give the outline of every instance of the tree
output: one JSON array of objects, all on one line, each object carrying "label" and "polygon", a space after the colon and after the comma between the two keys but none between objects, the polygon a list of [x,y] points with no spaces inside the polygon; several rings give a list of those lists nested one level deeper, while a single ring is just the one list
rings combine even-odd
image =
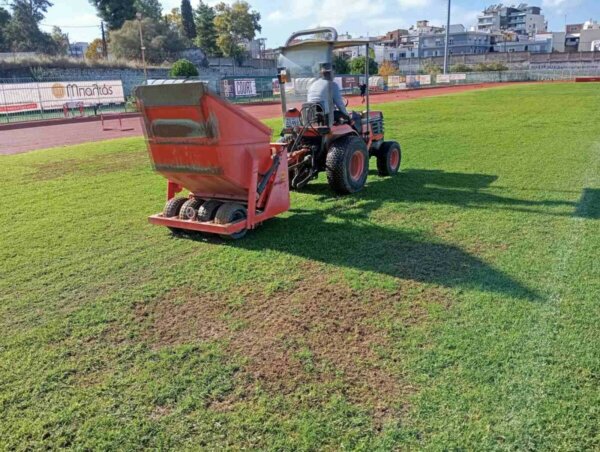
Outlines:
[{"label": "tree", "polygon": [[[357,74],[361,75],[365,73],[365,62],[366,58],[363,56],[353,58],[350,62],[350,68],[351,74]],[[373,59],[369,59],[369,74],[373,75],[377,74],[378,70],[378,65]]]},{"label": "tree", "polygon": [[97,61],[103,58],[103,42],[101,38],[96,38],[91,42],[86,51],[85,56],[86,59],[92,61]]},{"label": "tree", "polygon": [[186,59],[180,59],[174,63],[169,73],[170,77],[189,77],[198,76],[199,74],[198,70],[192,62]]},{"label": "tree", "polygon": [[142,17],[147,17],[159,21],[162,17],[162,8],[161,4],[159,0],[135,0],[134,5],[136,11],[142,14]]},{"label": "tree", "polygon": [[53,4],[48,0],[13,0],[11,5],[13,14],[9,22],[4,28],[3,32],[8,48],[13,51],[51,53],[56,53],[55,45],[49,33],[42,32],[39,28],[39,23],[43,19],[48,8]]},{"label": "tree", "polygon": [[109,30],[116,30],[122,27],[125,21],[135,19],[136,11],[134,0],[89,0],[92,5],[97,9],[98,15],[107,25]]},{"label": "tree", "polygon": [[[165,61],[171,59],[173,55],[184,48],[185,44],[181,36],[174,30],[162,21],[156,22],[149,18],[142,18],[141,23],[143,34],[143,44],[145,48],[145,56],[148,62],[155,63],[160,63]],[[139,32],[139,24],[137,20],[125,21],[121,29],[110,32],[110,49],[112,54],[117,58],[130,59],[141,59],[141,54]]]},{"label": "tree", "polygon": [[0,7],[0,52],[10,51],[10,46],[6,34],[6,29],[11,19],[10,13],[4,8]]},{"label": "tree", "polygon": [[384,60],[380,66],[379,64],[378,73],[379,75],[385,77],[396,74],[398,70],[396,66],[390,61],[386,60]]},{"label": "tree", "polygon": [[217,46],[217,32],[215,26],[215,18],[216,14],[214,8],[213,8],[201,1],[195,12],[195,23],[197,36],[194,43],[204,51],[208,55],[215,55],[219,53],[219,50]]},{"label": "tree", "polygon": [[215,9],[217,14],[215,18],[215,26],[218,34],[217,45],[224,55],[235,59],[236,61],[241,62],[246,54],[246,49],[240,44],[254,40],[257,30],[259,33],[262,29],[259,23],[261,14],[254,10],[250,11],[251,6],[245,0],[237,0],[230,5],[222,2],[216,5]]},{"label": "tree", "polygon": [[55,53],[58,55],[68,55],[70,46],[68,34],[62,32],[61,28],[57,26],[54,26],[51,35],[52,40],[55,46]]},{"label": "tree", "polygon": [[430,61],[423,65],[423,70],[425,74],[434,75],[442,74],[443,70],[441,66]]},{"label": "tree", "polygon": [[335,74],[349,74],[350,72],[350,67],[347,59],[345,58],[341,55],[335,55],[333,59],[333,69]]},{"label": "tree", "polygon": [[181,15],[183,28],[185,35],[188,39],[193,40],[196,36],[196,27],[195,27],[193,10],[190,3],[190,0],[181,0]]},{"label": "tree", "polygon": [[171,11],[164,16],[164,20],[167,25],[171,30],[179,35],[182,39],[187,40],[183,26],[181,13],[179,8],[172,8]]},{"label": "tree", "polygon": [[172,8],[171,11],[164,16],[165,22],[169,25],[173,27],[178,27],[182,26],[182,19],[181,15],[180,8]]}]

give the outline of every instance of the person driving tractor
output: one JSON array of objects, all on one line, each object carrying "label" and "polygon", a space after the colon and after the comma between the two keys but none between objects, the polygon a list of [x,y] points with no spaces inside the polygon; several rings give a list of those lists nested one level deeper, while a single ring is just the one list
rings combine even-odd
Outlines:
[{"label": "person driving tractor", "polygon": [[350,118],[342,97],[339,86],[334,82],[332,82],[332,73],[331,64],[327,63],[321,63],[320,78],[313,82],[310,86],[307,93],[307,102],[319,104],[323,110],[323,114],[327,115],[333,110],[329,104],[329,90],[331,85],[332,100],[335,108],[333,111],[334,117],[334,122],[338,124],[340,117],[349,121]]}]

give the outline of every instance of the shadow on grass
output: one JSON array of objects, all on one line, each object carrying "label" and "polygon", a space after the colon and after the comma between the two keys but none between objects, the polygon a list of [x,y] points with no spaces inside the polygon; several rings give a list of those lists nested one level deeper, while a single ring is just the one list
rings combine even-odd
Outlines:
[{"label": "shadow on grass", "polygon": [[[550,214],[538,208],[567,206],[575,207],[577,203],[561,200],[546,200],[538,201],[501,196],[480,190],[488,188],[497,180],[497,176],[484,174],[446,172],[441,170],[410,169],[404,171],[396,178],[370,184],[367,190],[373,191],[368,198],[388,201],[443,204],[469,208],[491,208],[495,207],[528,212]],[[327,184],[309,185],[305,191],[321,195],[327,198],[331,198],[331,193],[328,189]]]},{"label": "shadow on grass", "polygon": [[[242,240],[226,243],[237,248],[257,251],[269,249],[337,266],[388,275],[393,277],[446,286],[477,290],[533,300],[540,299],[539,295],[516,280],[456,246],[444,243],[438,239],[417,232],[382,226],[367,217],[387,202],[440,203],[467,207],[499,204],[524,207],[533,206],[564,205],[562,201],[527,201],[477,192],[497,179],[494,175],[447,173],[442,171],[420,170],[407,170],[398,177],[371,181],[366,189],[352,197],[355,202],[349,208],[338,205],[323,209],[307,210],[292,208],[290,217],[272,219]],[[336,199],[326,183],[316,182],[303,189],[325,205]],[[190,234],[187,238],[197,240],[207,240],[201,236]]]},{"label": "shadow on grass", "polygon": [[575,216],[577,217],[597,220],[600,219],[600,189],[596,189],[586,188],[583,192],[575,211]]},{"label": "shadow on grass", "polygon": [[399,278],[445,286],[494,292],[518,298],[539,299],[533,291],[476,257],[453,245],[446,244],[421,234],[388,228],[364,221],[348,219],[332,222],[327,218],[331,211],[313,212],[294,210],[290,218],[272,220],[246,239],[230,244],[236,247],[254,250],[269,249],[337,266],[383,274]]}]

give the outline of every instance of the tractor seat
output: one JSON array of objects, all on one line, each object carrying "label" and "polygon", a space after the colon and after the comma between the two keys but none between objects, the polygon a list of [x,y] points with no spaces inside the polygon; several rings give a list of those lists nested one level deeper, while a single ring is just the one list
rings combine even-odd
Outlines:
[{"label": "tractor seat", "polygon": [[303,104],[302,105],[301,110],[302,120],[303,124],[317,124],[323,126],[325,126],[329,123],[325,120],[327,119],[322,105],[316,102],[308,102]]}]

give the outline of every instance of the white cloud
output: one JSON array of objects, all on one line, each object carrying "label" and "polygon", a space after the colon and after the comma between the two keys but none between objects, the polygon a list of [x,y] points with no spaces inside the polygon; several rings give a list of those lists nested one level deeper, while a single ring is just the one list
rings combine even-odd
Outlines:
[{"label": "white cloud", "polygon": [[266,16],[265,20],[273,22],[277,22],[283,20],[284,16],[283,12],[279,10],[278,10],[271,12]]},{"label": "white cloud", "polygon": [[290,9],[286,11],[280,10],[275,10],[267,15],[267,20],[272,21],[297,22],[304,19],[314,24],[318,24],[336,27],[340,26],[349,20],[373,17],[377,16],[385,12],[385,0],[324,0],[318,3],[314,0],[293,3]]},{"label": "white cloud", "polygon": [[429,0],[397,0],[398,5],[402,9],[412,9],[429,7],[433,1]]},{"label": "white cloud", "polygon": [[564,6],[572,2],[571,0],[543,0],[542,5],[543,3],[543,7],[550,8],[556,8]]}]

